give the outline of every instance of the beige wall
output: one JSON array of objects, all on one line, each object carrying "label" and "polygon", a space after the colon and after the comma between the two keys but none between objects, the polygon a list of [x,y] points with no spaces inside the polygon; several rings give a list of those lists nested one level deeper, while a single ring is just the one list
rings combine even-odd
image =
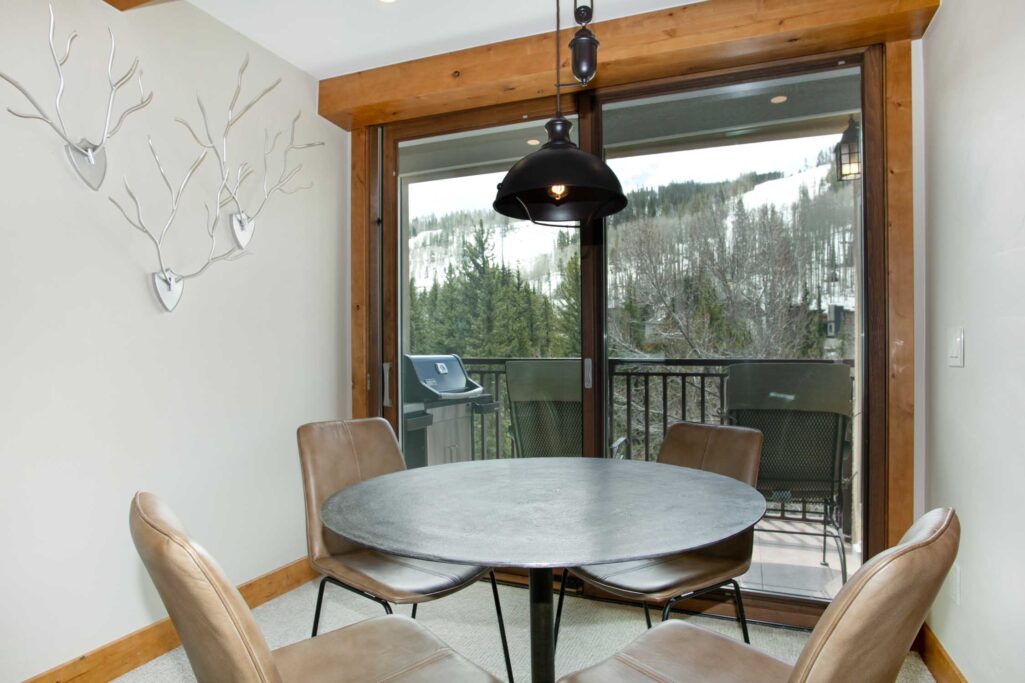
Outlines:
[{"label": "beige wall", "polygon": [[[347,288],[347,135],[316,117],[316,81],[182,1],[120,14],[99,0],[55,0],[59,37],[75,29],[81,34],[67,67],[69,89],[64,110],[73,135],[95,137],[105,99],[106,26],[117,34],[120,65],[138,54],[156,99],[150,108],[134,116],[110,144],[111,166],[102,192],[90,192],[72,173],[55,136],[42,124],[14,119],[3,108],[25,108],[17,91],[0,81],[0,553],[0,680],[20,680],[156,621],[165,614],[128,538],[127,509],[133,491],[148,489],[167,498],[193,532],[221,561],[231,580],[241,583],[305,554],[301,490],[294,434],[301,422],[342,416],[348,413]],[[327,146],[300,155],[314,190],[277,199],[260,219],[249,258],[217,266],[187,285],[183,301],[173,315],[159,309],[147,279],[153,267],[151,246],[122,220],[107,199],[127,173],[155,222],[167,203],[144,142],[150,133],[172,178],[179,178],[197,149],[174,117],[196,118],[195,93],[199,90],[213,115],[225,111],[237,69],[247,51],[252,56],[248,93],[279,77],[284,81],[237,129],[237,156],[259,165],[264,128],[284,128],[298,109],[305,110],[299,137],[324,140]],[[51,106],[55,83],[46,41],[47,13],[44,0],[0,0],[0,69],[19,78],[47,108]],[[214,165],[208,165],[194,181],[193,190],[169,239],[169,255],[182,268],[201,265],[208,247],[201,223]]]},{"label": "beige wall", "polygon": [[[1025,590],[1020,574],[1025,562],[1025,544],[1020,522],[1025,463],[1020,429],[1025,407],[1025,188],[1021,159],[1025,158],[1025,91],[1022,66],[1025,61],[1025,4],[1019,0],[945,0],[923,41],[924,81],[927,372],[926,379],[927,506],[954,505],[964,525],[960,555],[960,605],[954,603],[956,578],[948,578],[928,621],[965,675],[972,681],[1025,681],[1025,658],[1021,657],[1022,618]],[[950,368],[946,363],[948,327],[965,326],[965,368]]]}]

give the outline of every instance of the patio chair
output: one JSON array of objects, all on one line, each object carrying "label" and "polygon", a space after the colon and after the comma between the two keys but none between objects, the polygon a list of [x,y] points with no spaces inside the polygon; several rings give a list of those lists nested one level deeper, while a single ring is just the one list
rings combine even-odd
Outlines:
[{"label": "patio chair", "polygon": [[582,428],[581,361],[570,359],[509,360],[506,364],[506,377],[513,435],[517,450],[517,457],[547,457],[580,456],[582,452]]},{"label": "patio chair", "polygon": [[133,542],[169,614],[199,683],[232,681],[295,682],[419,681],[428,680],[494,683],[498,680],[456,653],[425,628],[405,616],[383,616],[362,621],[315,638],[305,640],[271,651],[247,604],[210,554],[193,542],[172,510],[153,494],[140,492],[131,501],[129,520]]},{"label": "patio chair", "polygon": [[[616,596],[642,603],[648,627],[652,628],[648,602],[662,604],[662,621],[668,621],[673,605],[682,600],[695,597],[730,586],[737,610],[737,617],[745,642],[750,642],[740,586],[736,579],[747,572],[752,563],[753,529],[705,548],[662,558],[572,568],[572,573],[582,580]],[[727,476],[752,486],[757,480],[763,434],[747,428],[680,422],[670,426],[658,454],[658,463],[694,468]],[[556,613],[555,628],[557,638],[561,619],[567,575],[564,569]]]},{"label": "patio chair", "polygon": [[857,681],[861,683],[891,683],[895,681],[912,644],[956,556],[960,537],[959,521],[953,509],[936,509],[921,517],[904,536],[900,544],[873,557],[858,570],[823,613],[794,666],[727,637],[675,620],[651,629],[608,660],[560,679],[560,683],[606,683],[612,681],[713,681],[723,683],[824,683],[836,681]]},{"label": "patio chair", "polygon": [[[821,363],[744,363],[727,367],[725,411],[729,424],[760,430],[764,436],[760,471],[756,488],[772,503],[778,504],[784,519],[787,504],[799,503],[804,511],[809,503],[822,505],[823,566],[827,566],[826,553],[828,539],[832,538],[837,547],[840,559],[842,580],[847,581],[846,553],[843,539],[841,467],[847,430],[851,420],[852,379],[849,367],[843,364]],[[815,532],[758,528],[764,532],[819,536]]]}]

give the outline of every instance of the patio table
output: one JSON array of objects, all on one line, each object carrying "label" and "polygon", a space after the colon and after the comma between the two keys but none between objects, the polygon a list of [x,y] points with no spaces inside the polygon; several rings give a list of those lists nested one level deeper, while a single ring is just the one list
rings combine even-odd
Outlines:
[{"label": "patio table", "polygon": [[552,683],[556,677],[553,614],[553,569],[660,557],[707,546],[752,528],[766,512],[765,499],[755,489],[728,477],[683,467],[646,462],[579,457],[473,461],[407,470],[370,479],[333,494],[322,506],[322,521],[334,533],[372,549],[405,557],[498,568],[529,568],[529,584],[532,680],[536,683]]}]

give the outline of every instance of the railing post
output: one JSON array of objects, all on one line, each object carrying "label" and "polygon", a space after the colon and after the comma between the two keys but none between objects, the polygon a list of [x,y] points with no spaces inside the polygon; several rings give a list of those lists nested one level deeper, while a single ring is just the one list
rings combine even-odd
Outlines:
[{"label": "railing post", "polygon": [[625,375],[626,383],[626,438],[627,458],[632,460],[632,376],[628,371]]},{"label": "railing post", "polygon": [[700,377],[700,420],[703,425],[706,421],[706,377],[703,373]]},{"label": "railing post", "polygon": [[662,375],[661,380],[662,388],[662,420],[663,438],[665,437],[668,427],[668,404],[667,395],[668,373]]},{"label": "railing post", "polygon": [[493,372],[494,394],[494,399],[499,406],[495,413],[495,432],[496,454],[496,459],[501,459],[502,455],[501,402],[501,396],[500,375],[497,370]]},{"label": "railing post", "polygon": [[645,460],[650,462],[650,374],[644,374],[644,438]]}]

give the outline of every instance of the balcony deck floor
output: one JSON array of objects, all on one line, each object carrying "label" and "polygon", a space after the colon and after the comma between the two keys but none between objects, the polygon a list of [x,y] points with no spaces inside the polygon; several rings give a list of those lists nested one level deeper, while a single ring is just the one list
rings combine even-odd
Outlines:
[{"label": "balcony deck floor", "polygon": [[[752,568],[740,579],[743,587],[753,590],[815,598],[832,599],[840,589],[842,584],[839,553],[834,540],[829,538],[826,545],[826,566],[822,565],[822,537],[780,533],[769,533],[756,531]],[[764,519],[757,528],[820,533],[822,528],[820,523],[773,519]],[[845,543],[848,577],[860,567],[860,553],[849,543]]]}]

